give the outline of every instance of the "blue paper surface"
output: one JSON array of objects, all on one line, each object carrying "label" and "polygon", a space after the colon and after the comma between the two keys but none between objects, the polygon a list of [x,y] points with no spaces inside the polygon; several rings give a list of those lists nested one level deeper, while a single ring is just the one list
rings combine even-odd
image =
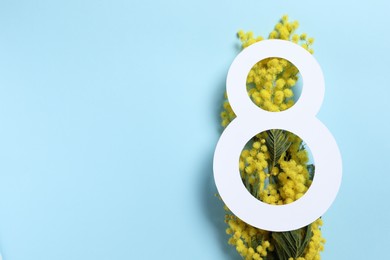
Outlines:
[{"label": "blue paper surface", "polygon": [[16,1],[2,0],[0,6],[0,247],[5,260],[189,259],[240,259],[234,249],[227,245],[222,205],[214,195],[216,191],[212,174],[212,155],[221,130],[219,117],[228,67],[239,51],[239,42],[234,34],[240,29],[251,30],[266,37],[282,14],[287,14],[301,23],[299,32],[306,32],[315,38],[315,56],[322,66],[326,83],[325,99],[318,116],[330,129],[338,142],[343,158],[343,182],[337,199],[324,218],[323,234],[327,240],[322,259],[383,259],[384,250],[390,246],[390,222],[388,158],[390,146],[388,116],[388,82],[390,37],[388,32],[390,1],[302,1],[266,1],[262,0],[226,1],[120,1],[116,0]]}]

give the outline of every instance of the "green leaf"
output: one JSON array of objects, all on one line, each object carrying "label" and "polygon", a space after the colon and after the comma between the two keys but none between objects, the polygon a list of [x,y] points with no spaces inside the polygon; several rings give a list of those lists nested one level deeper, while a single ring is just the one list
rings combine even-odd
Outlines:
[{"label": "green leaf", "polygon": [[290,244],[289,244],[284,235],[284,233],[288,233],[286,232],[274,232],[273,234],[272,232],[272,237],[275,241],[275,245],[277,254],[280,260],[288,260],[288,258],[295,254],[292,252],[293,248]]},{"label": "green leaf", "polygon": [[267,136],[266,140],[266,144],[270,154],[271,164],[271,169],[277,164],[279,160],[283,153],[287,151],[291,144],[292,143],[288,140],[287,131],[278,129],[272,129],[267,131],[268,136]]},{"label": "green leaf", "polygon": [[312,180],[313,180],[315,171],[315,166],[314,164],[310,164],[306,166],[309,173],[309,179]]},{"label": "green leaf", "polygon": [[311,225],[309,225],[306,227],[304,240],[302,242],[301,246],[298,251],[299,256],[302,256],[305,250],[313,235]]},{"label": "green leaf", "polygon": [[272,237],[275,242],[276,251],[280,260],[285,260],[291,257],[297,258],[303,255],[308,244],[313,234],[312,235],[311,225],[296,230],[285,232],[273,232]]}]

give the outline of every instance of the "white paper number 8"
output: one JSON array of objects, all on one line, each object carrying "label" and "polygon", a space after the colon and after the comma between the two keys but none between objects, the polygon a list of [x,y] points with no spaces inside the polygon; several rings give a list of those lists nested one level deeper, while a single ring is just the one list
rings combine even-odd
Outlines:
[{"label": "white paper number 8", "polygon": [[[290,42],[281,40],[266,40],[254,44],[243,50],[234,60],[229,70],[226,83],[228,99],[237,117],[227,127],[222,134],[217,144],[214,156],[214,177],[218,191],[224,202],[232,212],[242,220],[251,225],[258,228],[271,231],[286,231],[298,229],[311,223],[324,214],[334,201],[341,183],[342,171],[341,156],[336,142],[328,129],[316,117],[323,100],[325,87],[322,71],[318,63],[312,55],[300,46]],[[255,135],[270,129],[283,129],[291,132],[301,137],[310,148],[316,164],[315,177],[308,191],[298,200],[290,204],[277,206],[264,203],[258,200],[249,193],[243,184],[239,172],[238,163],[240,154],[245,144]],[[293,63],[299,70],[303,80],[303,86],[301,95],[295,105],[283,112],[270,112],[260,109],[251,101],[246,88],[246,78],[251,68],[259,61],[271,57],[277,57],[286,59]]]}]

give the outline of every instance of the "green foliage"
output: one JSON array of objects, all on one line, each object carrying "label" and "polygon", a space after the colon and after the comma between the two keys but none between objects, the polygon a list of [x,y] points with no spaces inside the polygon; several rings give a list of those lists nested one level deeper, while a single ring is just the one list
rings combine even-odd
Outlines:
[{"label": "green foliage", "polygon": [[280,260],[288,260],[291,256],[295,259],[303,255],[306,248],[313,234],[311,229],[311,225],[295,230],[286,232],[273,232],[272,237],[276,243],[275,242],[276,251]]},{"label": "green foliage", "polygon": [[271,169],[275,166],[283,154],[287,151],[291,144],[291,143],[288,139],[287,132],[284,130],[276,129],[272,129],[267,131],[267,133],[266,144],[270,154],[271,159],[271,163],[270,168]]},{"label": "green foliage", "polygon": [[314,164],[310,164],[306,166],[309,173],[309,179],[312,180],[313,180],[315,171],[315,166]]}]

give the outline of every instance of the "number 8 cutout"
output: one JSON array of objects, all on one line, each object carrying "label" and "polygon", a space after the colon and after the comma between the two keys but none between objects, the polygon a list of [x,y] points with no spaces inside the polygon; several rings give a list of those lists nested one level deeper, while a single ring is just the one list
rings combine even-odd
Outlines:
[{"label": "number 8 cutout", "polygon": [[[239,218],[249,224],[260,229],[279,232],[294,230],[308,225],[323,215],[333,202],[338,192],[341,183],[342,173],[342,166],[341,155],[336,142],[329,130],[316,116],[321,106],[325,90],[324,77],[320,66],[316,60],[308,51],[296,44],[281,40],[265,40],[247,47],[235,58],[229,69],[226,82],[227,94],[230,104],[237,117],[226,127],[217,144],[214,156],[214,178],[220,196],[229,209]],[[299,199],[292,203],[284,205],[271,205],[258,200],[249,193],[243,184],[240,175],[238,163],[242,149],[251,138],[259,133],[271,129],[283,129],[295,134],[302,138],[310,148],[316,165],[314,179],[308,191]],[[294,64],[299,70],[303,80],[302,92],[297,102],[289,109],[279,112],[271,112],[263,110],[253,103],[247,92],[246,83],[247,76],[250,70],[257,62],[270,57],[284,58]]]}]

